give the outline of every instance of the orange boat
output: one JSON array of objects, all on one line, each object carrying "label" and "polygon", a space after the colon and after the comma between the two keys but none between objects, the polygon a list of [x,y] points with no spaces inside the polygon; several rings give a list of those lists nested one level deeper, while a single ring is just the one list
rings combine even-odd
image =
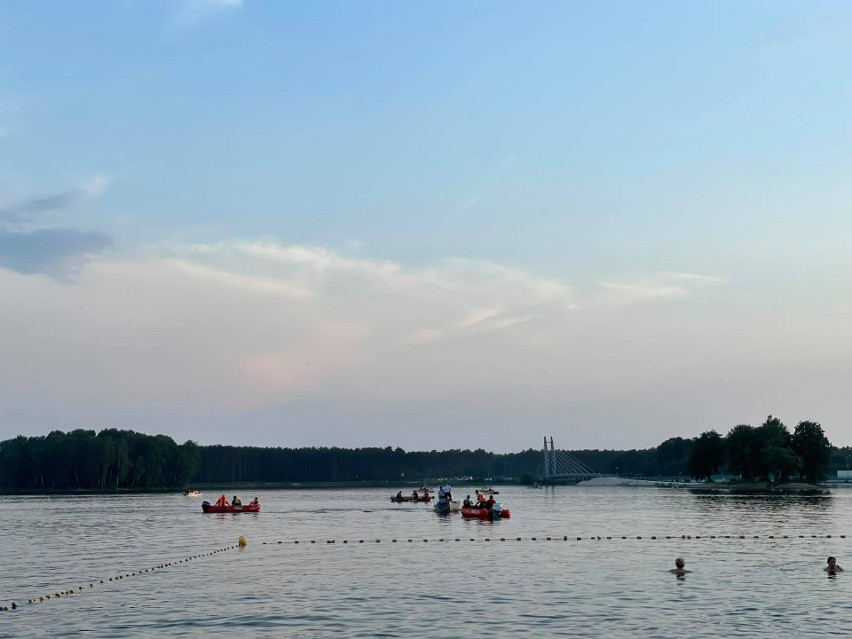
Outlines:
[{"label": "orange boat", "polygon": [[466,518],[493,519],[510,518],[511,514],[509,510],[510,509],[502,508],[499,503],[495,503],[494,507],[490,509],[483,507],[470,507],[466,506],[462,507],[461,512],[462,516]]}]

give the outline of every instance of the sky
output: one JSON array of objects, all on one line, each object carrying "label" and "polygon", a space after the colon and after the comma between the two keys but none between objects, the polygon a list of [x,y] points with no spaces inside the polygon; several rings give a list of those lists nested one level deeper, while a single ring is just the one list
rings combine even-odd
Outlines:
[{"label": "sky", "polygon": [[791,430],[802,420],[818,420],[834,445],[852,445],[849,397],[852,363],[852,3],[843,1],[599,2],[279,2],[255,0],[136,0],[57,2],[0,1],[0,439],[75,429],[123,428],[207,444],[266,446],[399,446],[407,450],[484,449],[501,453],[540,447],[546,435],[560,448],[637,448],[780,417]]}]

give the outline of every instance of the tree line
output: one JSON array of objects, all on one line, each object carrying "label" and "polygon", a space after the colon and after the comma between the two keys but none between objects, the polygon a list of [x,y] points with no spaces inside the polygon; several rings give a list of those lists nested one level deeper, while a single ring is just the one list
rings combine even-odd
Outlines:
[{"label": "tree line", "polygon": [[713,429],[693,438],[676,437],[668,439],[655,448],[624,451],[577,451],[574,456],[598,472],[636,477],[687,478],[711,481],[714,474],[721,473],[747,481],[768,481],[779,482],[795,479],[817,481],[825,479],[830,470],[849,469],[852,458],[852,447],[836,448],[831,445],[818,421],[799,421],[792,434],[781,420],[770,415],[759,428],[744,424],[734,426],[724,437]]},{"label": "tree line", "polygon": [[[406,483],[444,478],[469,477],[485,481],[509,479],[532,482],[542,459],[542,451],[534,449],[504,454],[482,450],[406,451],[398,447],[355,448],[317,447],[299,448],[199,445],[191,441],[178,445],[169,436],[144,434],[126,430],[108,429],[98,432],[79,429],[64,433],[56,430],[45,436],[23,436],[0,442],[0,488],[38,490],[101,489],[180,489],[192,484],[331,482],[373,482]],[[631,476],[709,479],[720,470],[747,480],[783,481],[796,476],[812,482],[824,478],[827,468],[848,468],[852,449],[833,449],[817,422],[801,421],[791,434],[779,419],[770,416],[762,426],[737,425],[724,437],[710,430],[694,438],[673,437],[652,448],[637,450],[581,450],[568,452],[599,473]]]},{"label": "tree line", "polygon": [[180,445],[166,435],[153,436],[126,430],[107,429],[97,433],[92,430],[77,429],[69,432],[54,431],[46,436],[20,437],[0,442],[0,488],[33,490],[180,489],[190,484],[330,482],[408,482],[440,477],[474,476],[481,478],[513,477],[535,467],[541,452],[532,450],[505,455],[488,452],[482,449],[421,452],[407,452],[398,447],[345,449],[320,447],[300,448],[224,446],[200,446],[190,440]]},{"label": "tree line", "polygon": [[833,455],[833,448],[818,422],[810,421],[799,422],[791,434],[781,420],[770,415],[764,423],[758,427],[742,424],[731,429],[725,437],[713,430],[705,432],[695,439],[688,465],[689,474],[696,479],[711,480],[713,474],[725,465],[730,473],[741,476],[743,480],[761,480],[781,482],[794,478],[807,481],[817,481],[824,479]]},{"label": "tree line", "polygon": [[46,490],[89,489],[139,489],[184,487],[196,471],[199,463],[199,447],[191,441],[179,446],[171,438],[164,435],[151,436],[126,430],[106,429],[97,434],[92,430],[77,429],[67,433],[55,430],[46,436],[27,437],[23,436],[0,442],[0,488]]}]

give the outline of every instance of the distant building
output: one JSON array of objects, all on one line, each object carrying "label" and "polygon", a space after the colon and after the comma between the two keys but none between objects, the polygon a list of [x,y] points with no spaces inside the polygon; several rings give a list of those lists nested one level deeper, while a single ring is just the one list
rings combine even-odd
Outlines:
[{"label": "distant building", "polygon": [[852,470],[837,470],[837,479],[840,480],[852,481]]}]

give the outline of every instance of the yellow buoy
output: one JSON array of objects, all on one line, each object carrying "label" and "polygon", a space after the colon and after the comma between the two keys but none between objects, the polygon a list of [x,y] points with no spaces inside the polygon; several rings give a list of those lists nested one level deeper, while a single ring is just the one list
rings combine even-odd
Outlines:
[{"label": "yellow buoy", "polygon": [[238,542],[239,546],[244,548],[247,544],[247,540],[245,536],[240,536]]}]

